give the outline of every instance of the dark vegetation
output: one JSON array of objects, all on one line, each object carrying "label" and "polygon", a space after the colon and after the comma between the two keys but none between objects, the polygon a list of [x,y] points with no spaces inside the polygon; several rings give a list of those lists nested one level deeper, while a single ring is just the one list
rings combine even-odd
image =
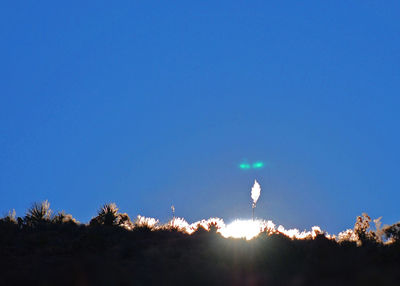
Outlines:
[{"label": "dark vegetation", "polygon": [[24,217],[17,217],[13,211],[0,220],[0,285],[400,285],[400,223],[380,228],[379,220],[375,221],[377,226],[375,231],[370,230],[370,218],[365,214],[357,218],[353,232],[356,239],[330,240],[320,233],[313,239],[291,239],[280,233],[262,233],[255,239],[248,241],[240,239],[227,239],[218,234],[216,225],[211,226],[209,230],[200,227],[191,236],[171,227],[153,229],[143,224],[139,225],[131,221],[128,215],[119,213],[115,204],[105,204],[88,224],[80,224],[70,215],[63,212],[52,214],[48,201],[32,205]]}]

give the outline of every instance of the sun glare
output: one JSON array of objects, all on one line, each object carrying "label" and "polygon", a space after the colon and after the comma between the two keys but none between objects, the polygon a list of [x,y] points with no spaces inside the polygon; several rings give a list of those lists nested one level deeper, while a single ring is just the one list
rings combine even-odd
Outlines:
[{"label": "sun glare", "polygon": [[[269,234],[276,233],[281,233],[292,239],[314,239],[319,233],[330,239],[336,239],[336,235],[331,235],[321,230],[321,228],[317,226],[312,227],[311,231],[300,231],[297,229],[286,229],[281,225],[277,226],[270,220],[263,220],[259,219],[255,220],[246,220],[238,219],[229,224],[225,224],[223,220],[219,218],[210,218],[206,220],[205,219],[189,224],[185,219],[177,217],[174,218],[165,225],[159,223],[159,221],[153,218],[144,217],[139,215],[136,222],[136,226],[147,226],[155,230],[160,229],[175,229],[190,234],[194,233],[199,227],[209,230],[211,225],[216,226],[217,232],[226,238],[234,238],[250,240],[258,236],[259,234],[264,232]],[[341,233],[339,237],[346,235],[348,236],[348,233]]]},{"label": "sun glare", "polygon": [[225,237],[240,238],[245,238],[249,240],[255,237],[261,232],[263,231],[265,227],[263,225],[261,221],[255,220],[256,221],[250,220],[235,220],[224,228],[220,229],[220,231],[221,235]]}]

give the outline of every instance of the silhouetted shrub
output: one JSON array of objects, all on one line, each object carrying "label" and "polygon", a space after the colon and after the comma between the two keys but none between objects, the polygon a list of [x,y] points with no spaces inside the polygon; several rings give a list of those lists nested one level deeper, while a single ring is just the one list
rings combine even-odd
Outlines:
[{"label": "silhouetted shrub", "polygon": [[118,225],[125,228],[126,229],[131,230],[133,229],[134,225],[131,220],[128,214],[126,213],[120,213],[122,214],[118,214]]},{"label": "silhouetted shrub", "polygon": [[395,243],[400,244],[400,222],[397,223],[390,226],[385,226],[383,229],[383,231],[388,239],[390,239]]},{"label": "silhouetted shrub", "polygon": [[216,222],[212,222],[208,224],[208,228],[210,233],[217,233],[217,232],[219,229],[219,227],[217,223]]},{"label": "silhouetted shrub", "polygon": [[27,226],[34,227],[41,224],[48,223],[50,222],[51,218],[51,214],[52,212],[50,208],[50,204],[47,200],[40,203],[35,202],[28,210],[24,218],[24,221]]},{"label": "silhouetted shrub", "polygon": [[71,224],[76,225],[78,222],[73,218],[71,214],[67,214],[63,211],[56,213],[51,219],[51,222],[57,224]]},{"label": "silhouetted shrub", "polygon": [[374,231],[370,230],[370,226],[371,218],[365,213],[363,213],[362,216],[358,216],[356,220],[356,222],[354,226],[354,232],[358,240],[358,244],[361,245],[369,244],[374,243],[378,243],[379,239],[377,235]]},{"label": "silhouetted shrub", "polygon": [[[13,211],[9,211],[8,213],[5,217],[1,218],[0,219],[0,227],[5,231],[11,231],[13,228],[14,230],[19,228],[19,224],[18,222],[20,218],[17,219],[16,216],[15,210],[11,210]],[[1,234],[1,229],[0,232]]]},{"label": "silhouetted shrub", "polygon": [[13,210],[8,212],[8,213],[5,217],[1,218],[0,219],[0,223],[3,224],[10,224],[14,225],[17,224],[16,213],[14,209]]},{"label": "silhouetted shrub", "polygon": [[92,225],[101,225],[112,226],[117,225],[118,213],[118,209],[115,203],[109,203],[103,205],[98,212],[97,216],[91,219],[91,220],[89,224]]},{"label": "silhouetted shrub", "polygon": [[208,234],[209,231],[203,226],[204,225],[199,224],[192,234],[194,236],[200,236]]},{"label": "silhouetted shrub", "polygon": [[159,223],[159,221],[153,218],[146,217],[139,215],[138,215],[134,223],[134,229],[151,230],[155,230],[157,227]]},{"label": "silhouetted shrub", "polygon": [[115,203],[107,203],[109,204],[104,204],[103,206],[98,212],[97,216],[91,219],[89,225],[94,226],[104,225],[107,226],[118,226],[123,227],[128,229],[132,229],[133,228],[133,224],[130,219],[127,213],[119,213],[118,210],[119,210]]}]

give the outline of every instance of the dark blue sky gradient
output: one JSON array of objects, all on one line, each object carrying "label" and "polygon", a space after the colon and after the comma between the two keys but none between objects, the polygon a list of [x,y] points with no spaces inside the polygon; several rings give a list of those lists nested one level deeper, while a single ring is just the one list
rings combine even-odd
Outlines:
[{"label": "dark blue sky gradient", "polygon": [[[83,222],[88,221],[103,202],[113,201],[133,218],[138,214],[157,217],[164,221],[169,218],[171,204],[176,205],[176,214],[192,221],[213,216],[222,217],[228,222],[235,218],[251,216],[250,189],[255,178],[259,180],[263,189],[256,211],[257,215],[289,227],[308,228],[316,224],[332,233],[351,227],[357,215],[367,211],[372,217],[383,216],[383,223],[399,221],[400,103],[400,1],[200,1],[169,1],[81,2],[38,1],[10,2],[0,4],[0,211],[4,214],[13,207],[21,217],[32,202],[48,199],[56,210],[64,209]],[[244,159],[249,161],[264,160],[268,167],[258,171],[241,171],[236,166]]]}]

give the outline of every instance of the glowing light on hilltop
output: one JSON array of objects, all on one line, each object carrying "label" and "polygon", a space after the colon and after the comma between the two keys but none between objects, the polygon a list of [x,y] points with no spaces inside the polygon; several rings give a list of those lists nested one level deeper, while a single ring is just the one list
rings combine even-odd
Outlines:
[{"label": "glowing light on hilltop", "polygon": [[352,240],[355,235],[352,230],[348,230],[339,234],[339,236],[331,235],[323,231],[317,226],[312,227],[311,231],[300,231],[297,229],[285,229],[281,224],[277,227],[273,222],[259,219],[257,220],[242,220],[238,219],[227,225],[219,218],[210,218],[206,220],[205,219],[189,224],[185,219],[177,217],[174,218],[164,225],[160,225],[158,220],[153,218],[145,217],[139,215],[136,220],[134,228],[146,226],[153,230],[164,229],[174,229],[189,234],[193,234],[200,226],[206,230],[210,230],[210,225],[215,225],[219,234],[226,238],[234,238],[250,240],[262,233],[267,234],[282,234],[292,239],[315,239],[317,235],[322,234],[328,239],[347,240]]},{"label": "glowing light on hilltop", "polygon": [[236,220],[229,224],[224,228],[220,229],[219,231],[221,235],[227,238],[244,238],[248,240],[252,239],[258,235],[262,232],[266,230],[268,231],[273,230],[275,225],[271,221],[253,220]]}]

